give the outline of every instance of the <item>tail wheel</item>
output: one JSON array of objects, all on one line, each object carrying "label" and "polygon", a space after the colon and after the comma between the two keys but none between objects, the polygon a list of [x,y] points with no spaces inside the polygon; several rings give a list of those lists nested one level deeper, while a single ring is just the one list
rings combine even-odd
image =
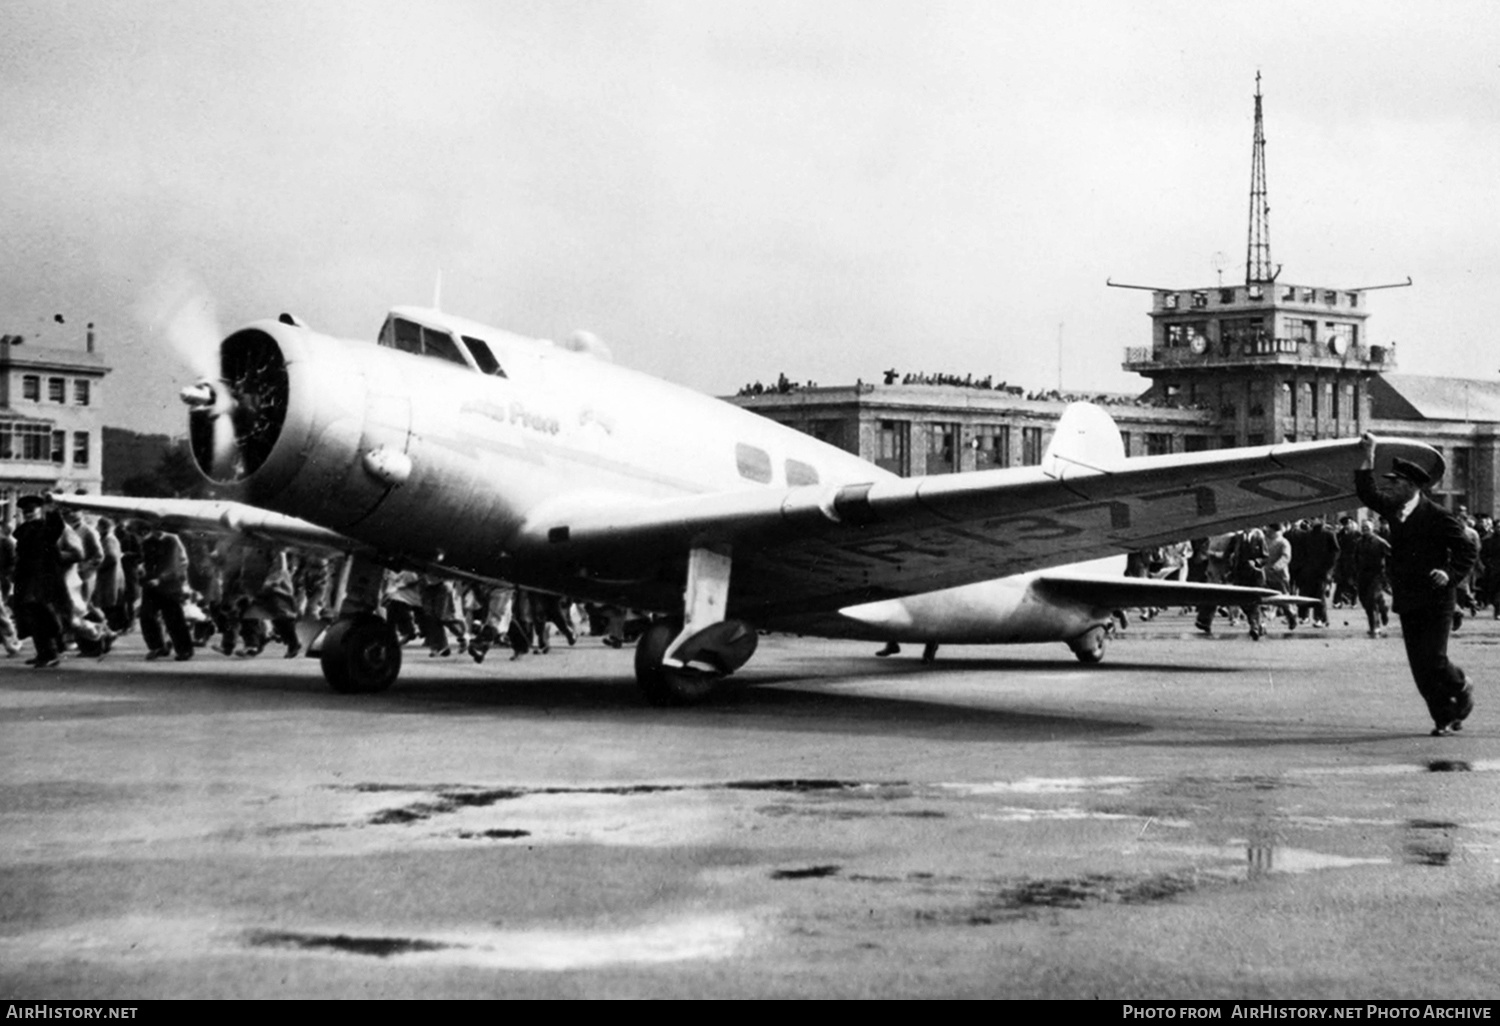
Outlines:
[{"label": "tail wheel", "polygon": [[349,619],[342,619],[330,626],[323,640],[321,650],[321,665],[326,679],[334,691],[347,694],[380,692],[388,689],[398,676],[401,665],[401,647],[394,628],[383,619],[373,614],[363,614]]},{"label": "tail wheel", "polygon": [[1086,664],[1097,664],[1104,658],[1106,631],[1103,626],[1092,628],[1070,644],[1075,656],[1082,662]]},{"label": "tail wheel", "polygon": [[637,682],[649,703],[656,706],[684,706],[698,704],[706,700],[714,691],[722,675],[714,673],[665,667],[661,664],[668,646],[681,630],[681,625],[672,619],[653,622],[642,635],[637,644],[635,656],[635,670]]}]

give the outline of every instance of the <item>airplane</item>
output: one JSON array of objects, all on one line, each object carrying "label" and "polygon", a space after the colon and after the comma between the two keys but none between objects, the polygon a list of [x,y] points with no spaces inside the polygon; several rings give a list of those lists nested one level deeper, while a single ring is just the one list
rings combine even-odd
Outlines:
[{"label": "airplane", "polygon": [[[311,647],[331,688],[344,693],[382,692],[401,671],[401,643],[377,609],[383,570],[405,567],[472,581],[497,581],[654,614],[634,653],[635,679],[651,704],[676,705],[700,702],[752,657],[763,629],[834,638],[974,644],[1062,641],[1085,663],[1100,660],[1113,609],[1147,605],[1239,604],[1276,598],[1271,590],[1121,577],[1124,552],[1355,505],[1353,474],[1363,455],[1355,438],[1125,459],[1119,431],[1103,409],[1083,402],[1066,408],[1041,465],[909,479],[719,399],[616,365],[598,339],[581,332],[561,345],[511,333],[426,307],[393,307],[373,343],[320,334],[290,314],[250,324],[217,342],[217,369],[184,391],[193,459],[224,500],[205,501],[57,495],[59,504],[350,552],[338,618]],[[1381,465],[1398,455],[1442,473],[1441,454],[1417,441],[1382,440]]]}]

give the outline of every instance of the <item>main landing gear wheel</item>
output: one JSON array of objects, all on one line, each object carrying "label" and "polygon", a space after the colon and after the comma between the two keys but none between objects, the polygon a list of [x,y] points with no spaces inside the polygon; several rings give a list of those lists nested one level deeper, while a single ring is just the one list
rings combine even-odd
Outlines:
[{"label": "main landing gear wheel", "polygon": [[1104,657],[1106,632],[1104,627],[1094,627],[1069,644],[1076,657],[1085,664],[1098,664]]},{"label": "main landing gear wheel", "polygon": [[340,693],[373,693],[387,690],[397,677],[401,666],[401,647],[394,628],[378,616],[366,613],[349,619],[341,619],[328,628],[321,645],[321,664],[323,672],[332,689]]},{"label": "main landing gear wheel", "polygon": [[698,704],[704,701],[712,694],[723,675],[711,672],[662,666],[662,660],[669,645],[681,630],[681,625],[672,620],[653,622],[638,641],[635,656],[635,671],[638,684],[650,704],[658,706],[682,706]]}]

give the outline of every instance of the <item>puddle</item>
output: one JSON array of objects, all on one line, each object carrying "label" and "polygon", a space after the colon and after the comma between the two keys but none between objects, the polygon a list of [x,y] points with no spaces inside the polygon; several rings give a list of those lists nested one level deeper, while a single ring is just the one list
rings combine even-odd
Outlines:
[{"label": "puddle", "polygon": [[1454,822],[1420,819],[1413,819],[1406,822],[1402,845],[1403,860],[1410,865],[1449,866],[1456,852],[1456,837],[1459,827]]},{"label": "puddle", "polygon": [[728,914],[680,918],[638,927],[611,930],[551,929],[458,932],[424,936],[361,935],[345,931],[333,932],[252,930],[242,936],[244,946],[279,952],[295,952],[382,959],[414,963],[538,971],[558,971],[724,958],[736,953],[751,934],[746,919]]},{"label": "puddle", "polygon": [[804,868],[780,870],[773,871],[770,875],[771,879],[782,880],[793,880],[823,878],[834,876],[840,872],[841,867],[836,865],[821,865]]},{"label": "puddle", "polygon": [[531,836],[531,832],[523,829],[501,829],[497,828],[480,831],[459,831],[457,837],[464,839],[517,839]]},{"label": "puddle", "polygon": [[396,955],[443,950],[452,945],[416,939],[403,938],[316,934],[282,931],[254,930],[247,935],[247,943],[252,947],[260,947],[315,951],[324,950],[384,958]]}]

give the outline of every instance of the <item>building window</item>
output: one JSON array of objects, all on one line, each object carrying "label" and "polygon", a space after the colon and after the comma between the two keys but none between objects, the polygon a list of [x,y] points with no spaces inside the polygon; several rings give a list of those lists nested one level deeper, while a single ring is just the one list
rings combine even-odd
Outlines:
[{"label": "building window", "polygon": [[73,466],[78,467],[88,467],[90,460],[90,434],[84,430],[73,433]]},{"label": "building window", "polygon": [[59,377],[52,377],[47,380],[48,390],[48,401],[55,403],[62,404],[66,402],[66,379]]},{"label": "building window", "polygon": [[1191,304],[1194,309],[1203,309],[1207,307],[1208,303],[1208,297],[1206,293],[1202,292],[1193,292],[1191,299]]},{"label": "building window", "polygon": [[1286,286],[1282,293],[1282,300],[1285,302],[1292,302],[1296,300],[1296,294],[1297,290],[1295,286]]},{"label": "building window", "polygon": [[48,426],[40,424],[14,423],[0,423],[0,459],[37,462],[47,461],[50,453],[51,433]]},{"label": "building window", "polygon": [[1235,290],[1231,288],[1221,288],[1219,291],[1219,302],[1222,304],[1232,304],[1235,299]]},{"label": "building window", "polygon": [[1032,466],[1041,464],[1043,455],[1042,434],[1042,427],[1023,427],[1022,432],[1022,464]]},{"label": "building window", "polygon": [[1316,291],[1307,287],[1302,290],[1302,302],[1306,303],[1310,303],[1314,302],[1316,298]]},{"label": "building window", "polygon": [[1172,310],[1178,309],[1180,300],[1178,295],[1174,293],[1169,293],[1163,296],[1163,305],[1165,309]]},{"label": "building window", "polygon": [[808,421],[803,429],[805,433],[827,444],[847,450],[845,424],[841,419],[814,419]]},{"label": "building window", "polygon": [[1294,341],[1312,343],[1316,341],[1316,321],[1303,319],[1290,319],[1286,321],[1285,329],[1287,333],[1287,337]]},{"label": "building window", "polygon": [[74,384],[74,405],[85,406],[91,405],[91,396],[90,381],[86,379],[75,379]]},{"label": "building window", "polygon": [[1263,317],[1225,319],[1221,322],[1220,329],[1221,345],[1225,355],[1250,354],[1260,351],[1269,351],[1269,338],[1267,334],[1265,321]]},{"label": "building window", "polygon": [[1120,431],[1120,449],[1126,456],[1130,455],[1130,431]]},{"label": "building window", "polygon": [[1006,425],[980,425],[975,428],[976,450],[976,469],[1002,468],[1010,466],[1010,427]]},{"label": "building window", "polygon": [[1473,465],[1473,448],[1455,446],[1451,451],[1451,463],[1449,477],[1449,506],[1453,509],[1468,505]]},{"label": "building window", "polygon": [[952,473],[958,469],[956,459],[959,425],[948,423],[933,423],[928,426],[928,435],[929,439],[926,474]]},{"label": "building window", "polygon": [[1336,291],[1330,290],[1326,290],[1324,293],[1324,303],[1327,305],[1336,305],[1337,303],[1338,295]]},{"label": "building window", "polygon": [[1265,445],[1265,436],[1261,433],[1251,433],[1247,435],[1247,445],[1250,447],[1259,447]]},{"label": "building window", "polygon": [[1291,380],[1283,383],[1283,390],[1287,394],[1289,399],[1288,416],[1294,419],[1298,417],[1298,397],[1299,389],[1295,380]]},{"label": "building window", "polygon": [[1334,351],[1339,353],[1339,349],[1335,347],[1336,343],[1342,342],[1342,351],[1346,353],[1351,352],[1357,340],[1357,325],[1347,323],[1325,322],[1324,333]]},{"label": "building window", "polygon": [[1247,412],[1249,417],[1265,417],[1265,381],[1255,380],[1247,383]]},{"label": "building window", "polygon": [[1202,452],[1208,449],[1209,436],[1199,435],[1186,435],[1184,438],[1184,452]]},{"label": "building window", "polygon": [[877,458],[875,463],[885,469],[904,476],[909,473],[909,447],[910,423],[905,421],[890,421],[884,420],[878,422]]},{"label": "building window", "polygon": [[1173,323],[1166,325],[1165,341],[1168,348],[1186,348],[1191,346],[1195,337],[1207,335],[1207,321],[1193,321],[1191,322]]},{"label": "building window", "polygon": [[1146,433],[1146,455],[1150,456],[1171,454],[1172,450],[1172,435],[1165,433]]},{"label": "building window", "polygon": [[30,399],[34,403],[42,402],[42,379],[34,374],[26,374],[21,379],[21,399]]},{"label": "building window", "polygon": [[51,431],[51,462],[61,465],[65,463],[67,439],[66,431]]},{"label": "building window", "polygon": [[1349,292],[1347,295],[1348,305],[1352,308],[1357,308],[1359,301],[1359,294],[1356,292]]},{"label": "building window", "polygon": [[1220,440],[1220,449],[1229,449],[1236,448],[1238,444],[1238,440],[1236,436],[1232,434],[1223,434]]}]

